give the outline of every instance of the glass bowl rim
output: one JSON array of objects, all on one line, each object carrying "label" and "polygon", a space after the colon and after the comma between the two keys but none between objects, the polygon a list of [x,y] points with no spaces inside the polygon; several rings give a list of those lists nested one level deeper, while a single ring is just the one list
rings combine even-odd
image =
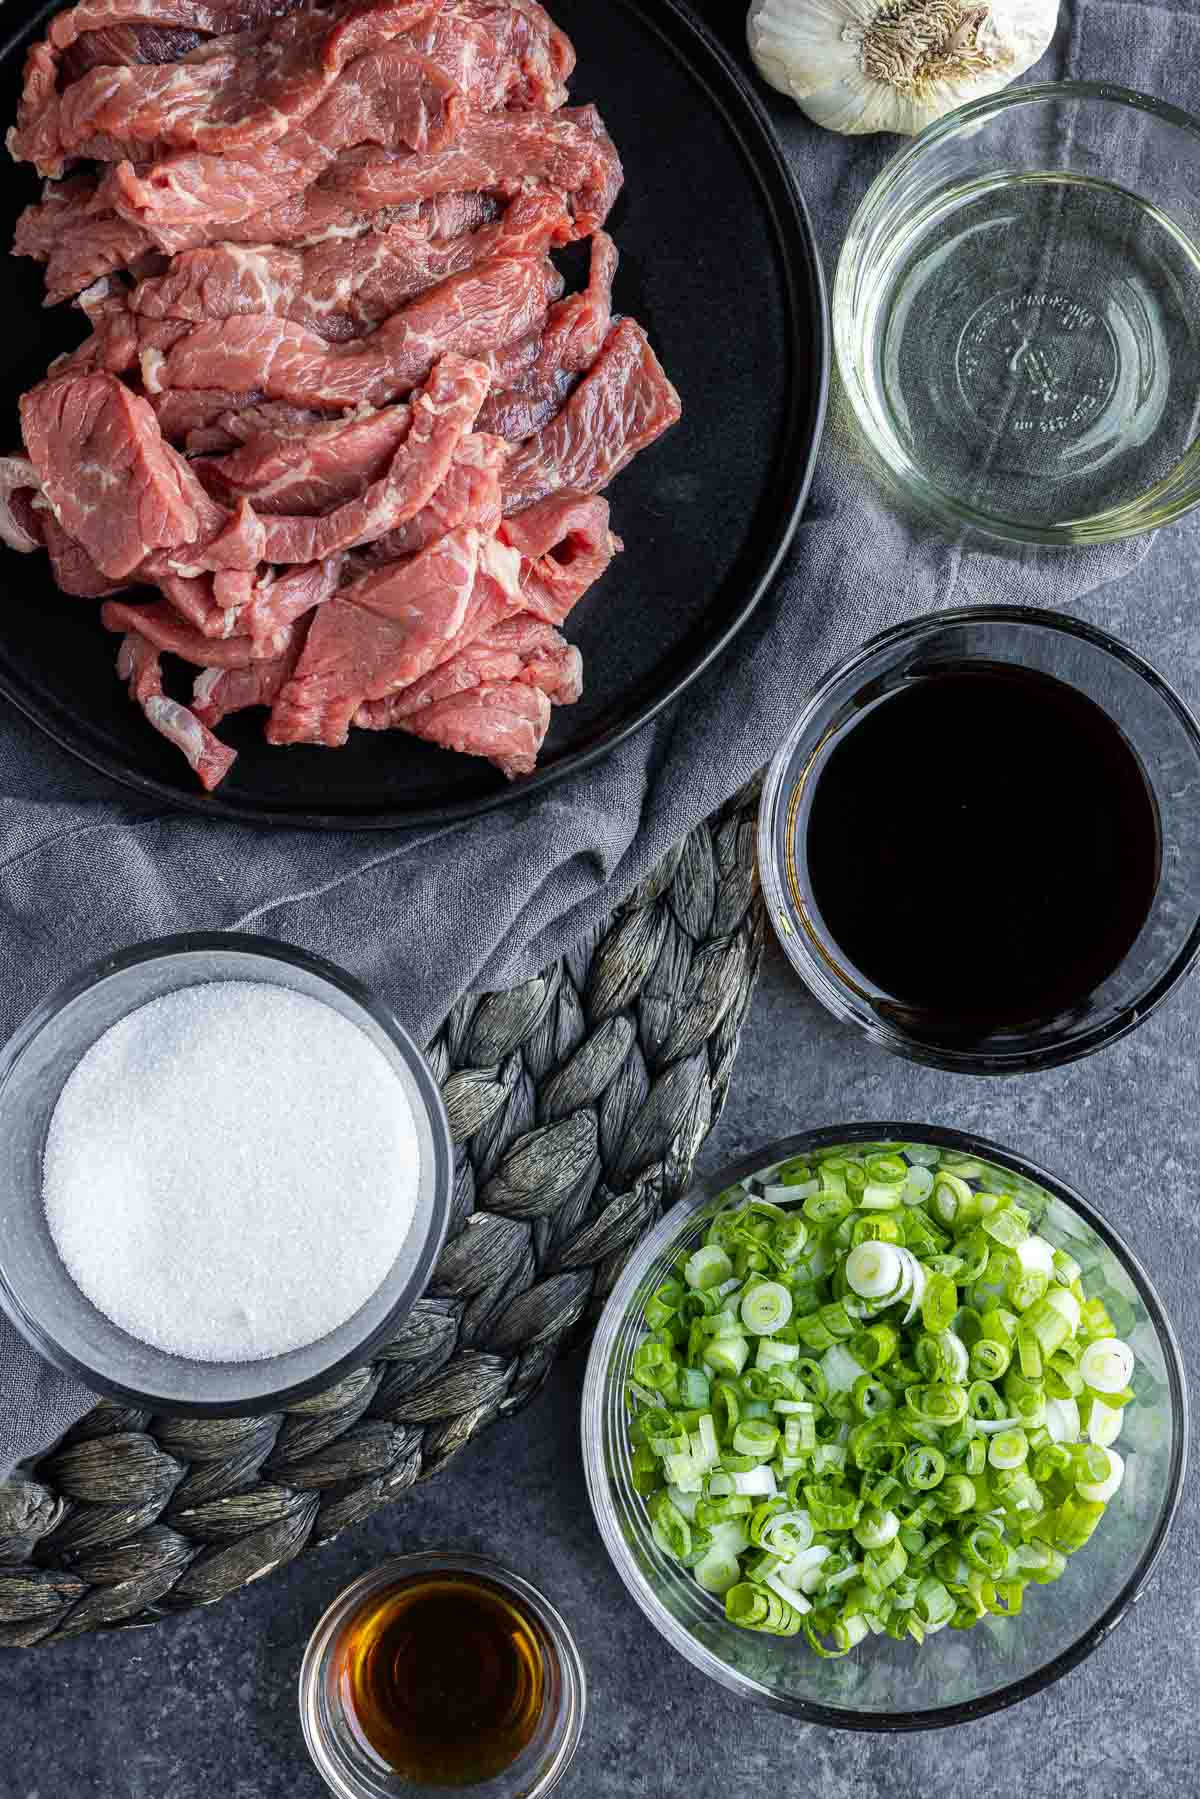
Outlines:
[{"label": "glass bowl rim", "polygon": [[[764,1145],[696,1183],[637,1245],[604,1306],[589,1353],[581,1404],[581,1441],[588,1498],[606,1550],[626,1588],[650,1623],[687,1661],[728,1690],[804,1722],[862,1732],[892,1734],[947,1727],[989,1716],[1044,1690],[1084,1661],[1124,1618],[1145,1589],[1161,1557],[1182,1498],[1190,1432],[1186,1371],[1175,1331],[1143,1263],[1113,1225],[1073,1187],[1032,1160],[989,1139],[949,1127],[905,1121],[868,1121],[812,1128]],[[608,1362],[634,1293],[650,1264],[665,1250],[695,1213],[735,1182],[790,1157],[831,1145],[894,1140],[919,1143],[982,1157],[1038,1185],[1078,1214],[1115,1255],[1135,1286],[1163,1351],[1173,1429],[1166,1494],[1147,1544],[1116,1596],[1070,1645],[1042,1667],[984,1696],[946,1707],[901,1713],[856,1712],[779,1694],[736,1671],[701,1643],[660,1603],[631,1554],[608,1501],[603,1449]]]},{"label": "glass bowl rim", "polygon": [[1066,613],[1034,606],[986,605],[922,613],[879,632],[836,662],[815,685],[770,763],[764,778],[757,823],[757,860],[769,917],[785,957],[813,996],[833,1017],[862,1031],[868,1039],[904,1059],[949,1072],[979,1075],[1018,1075],[1068,1065],[1120,1040],[1157,1010],[1193,968],[1200,955],[1200,904],[1186,939],[1169,966],[1139,998],[1128,1003],[1109,1024],[1095,1027],[1072,1042],[1052,1042],[1039,1049],[1003,1051],[953,1051],[920,1044],[874,1017],[867,1017],[848,1001],[843,983],[834,980],[803,930],[785,936],[774,923],[778,915],[795,916],[775,854],[772,826],[783,797],[783,783],[798,745],[819,708],[874,655],[950,625],[1009,624],[1080,639],[1115,659],[1141,680],[1177,717],[1200,764],[1200,721],[1169,681],[1136,651],[1100,627]]},{"label": "glass bowl rim", "polygon": [[303,1738],[314,1768],[334,1793],[350,1793],[340,1771],[332,1765],[317,1720],[318,1682],[336,1632],[366,1596],[389,1585],[427,1573],[474,1574],[515,1595],[532,1612],[554,1644],[562,1676],[566,1714],[561,1739],[548,1766],[529,1791],[531,1799],[540,1799],[556,1787],[575,1757],[586,1720],[588,1693],[586,1669],[575,1636],[559,1610],[535,1582],[493,1557],[470,1551],[434,1549],[409,1552],[386,1558],[344,1586],[327,1605],[314,1626],[306,1643],[296,1684]]},{"label": "glass bowl rim", "polygon": [[[859,428],[873,445],[875,417],[860,396],[854,358],[841,319],[852,317],[850,286],[860,253],[860,225],[920,162],[926,152],[964,129],[1015,107],[1072,99],[1104,102],[1128,111],[1148,114],[1191,135],[1200,151],[1200,117],[1170,102],[1119,84],[1084,79],[1017,86],[970,100],[927,125],[890,159],[866,190],[853,215],[837,256],[829,298],[834,354],[843,392]],[[1179,496],[1149,519],[1141,515],[1160,489],[1172,481],[1182,463],[1193,457],[1200,472],[1200,445],[1193,445],[1173,470],[1133,500],[1078,521],[1076,525],[1025,526],[964,504],[919,475],[914,479],[875,447],[870,458],[884,474],[886,483],[944,526],[971,531],[1000,542],[1065,547],[1086,543],[1112,542],[1150,532],[1187,514],[1200,504],[1200,479],[1192,497]]]},{"label": "glass bowl rim", "polygon": [[[335,963],[279,940],[233,930],[214,932],[184,932],[147,939],[86,966],[44,996],[17,1025],[0,1050],[0,1089],[27,1048],[62,1010],[102,982],[140,966],[199,952],[233,952],[297,968],[340,991],[377,1024],[401,1055],[426,1114],[434,1146],[433,1226],[409,1277],[384,1316],[371,1331],[317,1373],[238,1402],[148,1393],[115,1379],[82,1362],[59,1344],[49,1325],[29,1311],[9,1282],[0,1239],[0,1311],[42,1360],[73,1376],[97,1396],[139,1408],[188,1416],[252,1416],[274,1411],[325,1389],[366,1362],[426,1289],[449,1228],[453,1181],[453,1147],[446,1107],[424,1052],[386,1004],[365,985]],[[257,1368],[277,1358],[264,1358]]]}]

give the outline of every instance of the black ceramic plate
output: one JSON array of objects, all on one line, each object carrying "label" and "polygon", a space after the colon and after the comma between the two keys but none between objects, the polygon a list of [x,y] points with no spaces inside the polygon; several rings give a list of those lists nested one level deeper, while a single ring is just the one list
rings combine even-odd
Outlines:
[{"label": "black ceramic plate", "polygon": [[[643,322],[684,403],[683,422],[633,463],[610,490],[614,526],[627,546],[607,576],[578,606],[567,627],[584,657],[585,693],[577,706],[556,710],[538,771],[511,786],[485,763],[428,747],[400,734],[353,733],[345,750],[271,749],[262,741],[260,711],[230,721],[221,732],[241,753],[216,796],[201,795],[180,756],[148,727],[114,676],[115,644],[85,603],[58,595],[43,558],[5,552],[0,638],[0,691],[63,746],[110,776],[161,798],[219,815],[261,822],[347,829],[391,827],[466,816],[532,793],[603,754],[681,692],[728,643],[765,592],[799,516],[820,431],[827,378],[826,312],[819,266],[807,217],[749,83],[695,17],[675,0],[549,0],[580,54],[572,98],[597,102],[622,155],[627,181],[610,225],[622,253],[615,303]],[[6,442],[16,443],[15,402],[56,353],[82,337],[79,315],[68,308],[42,311],[40,267],[15,259],[8,263],[0,354],[0,410]],[[12,119],[24,47],[54,5],[29,9],[30,27],[0,46],[0,115]],[[0,214],[9,219],[37,193],[32,173],[3,161]]]}]

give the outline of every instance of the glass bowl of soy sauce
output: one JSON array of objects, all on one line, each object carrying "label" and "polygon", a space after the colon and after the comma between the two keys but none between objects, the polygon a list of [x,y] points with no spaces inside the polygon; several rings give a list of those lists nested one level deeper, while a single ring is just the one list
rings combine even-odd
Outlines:
[{"label": "glass bowl of soy sauce", "polygon": [[986,1074],[1030,1072],[1075,1060],[1113,1042],[1146,1018],[1191,968],[1200,950],[1200,730],[1180,697],[1144,660],[1107,633],[1068,615],[1017,607],[976,607],[920,617],[874,638],[829,673],[809,700],[767,772],[759,820],[759,867],[773,923],[792,966],[826,1008],[896,1054],[951,1071]]}]

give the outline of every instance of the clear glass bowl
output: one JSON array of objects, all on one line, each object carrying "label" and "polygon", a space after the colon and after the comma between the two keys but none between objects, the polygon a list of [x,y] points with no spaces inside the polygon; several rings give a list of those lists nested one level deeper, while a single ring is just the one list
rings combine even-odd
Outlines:
[{"label": "clear glass bowl", "polygon": [[[942,1727],[987,1715],[1036,1693],[1072,1669],[1098,1646],[1140,1598],[1163,1548],[1181,1494],[1186,1465],[1188,1414],[1185,1377],[1178,1344],[1147,1273],[1113,1227],[1080,1195],[1026,1159],[983,1139],[920,1124],[871,1122],[814,1130],[771,1145],[715,1176],[677,1204],[632,1255],[605,1307],[590,1353],[582,1404],[583,1457],[590,1499],[604,1542],[623,1583],[656,1629],[693,1665],[741,1697],[764,1703],[811,1723],[890,1732]],[[1087,1292],[1103,1297],[1136,1353],[1135,1394],[1120,1440],[1127,1476],[1096,1534],[1053,1585],[1031,1589],[1018,1619],[986,1619],[968,1631],[941,1631],[918,1647],[871,1637],[843,1659],[820,1660],[801,1639],[776,1639],[727,1624],[721,1602],[702,1591],[688,1571],[662,1554],[653,1539],[643,1501],[632,1486],[625,1392],[647,1297],[666,1277],[675,1255],[699,1242],[725,1191],[736,1182],[767,1174],[781,1161],[838,1145],[916,1143],[981,1160],[1038,1218],[1038,1230],[1080,1261]]]},{"label": "clear glass bowl", "polygon": [[[1151,666],[1109,634],[1069,616],[1032,608],[975,607],[919,617],[874,638],[830,671],[809,699],[768,769],[759,814],[758,861],[769,913],[786,956],[811,991],[831,1013],[895,1054],[951,1071],[978,1074],[1026,1073],[1066,1063],[1105,1047],[1144,1021],[1193,967],[1200,949],[1200,729],[1183,701]],[[1117,724],[1142,767],[1158,817],[1162,861],[1157,890],[1143,928],[1123,961],[1083,1002],[1034,1023],[955,1044],[933,1039],[917,1013],[906,1013],[843,965],[834,945],[826,940],[801,888],[792,845],[803,826],[812,789],[841,732],[865,707],[925,675],[977,664],[1013,664],[1053,676],[1090,698]],[[1007,856],[1019,867],[1021,846],[994,840],[981,848],[981,866],[1001,871]]]},{"label": "clear glass bowl", "polygon": [[1112,540],[1147,531],[1182,515],[1200,501],[1196,392],[1200,384],[1200,233],[1195,197],[1200,181],[1200,123],[1175,107],[1118,87],[1087,82],[1017,88],[969,103],[931,125],[894,158],[866,193],[843,243],[833,288],[832,317],[838,368],[863,455],[889,490],[954,531],[968,526],[1005,541],[1052,544]]},{"label": "clear glass bowl", "polygon": [[[280,943],[239,933],[185,934],[143,943],[84,972],[47,997],[21,1024],[0,1054],[0,1307],[37,1352],[102,1395],[155,1411],[207,1414],[266,1412],[320,1390],[361,1364],[395,1329],[427,1284],[447,1231],[453,1188],[453,1151],[441,1093],[419,1048],[385,1005],[335,965]],[[408,1099],[418,1131],[420,1168],[414,1223],[392,1267],[378,1289],[353,1316],[326,1337],[283,1354],[246,1363],[200,1362],[139,1342],[98,1311],[71,1279],[51,1239],[42,1201],[42,1159],[47,1129],[62,1086],[83,1055],[117,1020],[161,995],[191,985],[219,980],[265,982],[316,998],[356,1024],[388,1059]]]},{"label": "clear glass bowl", "polygon": [[469,1553],[438,1551],[393,1558],[347,1586],[319,1620],[307,1647],[298,1684],[301,1721],[308,1750],[327,1787],[341,1799],[419,1799],[422,1794],[444,1794],[448,1788],[420,1786],[391,1772],[368,1750],[344,1703],[341,1650],[347,1630],[367,1602],[396,1584],[434,1575],[483,1580],[509,1596],[537,1634],[544,1664],[545,1694],[541,1715],[533,1737],[510,1767],[494,1778],[460,1789],[482,1799],[544,1799],[561,1780],[578,1746],[586,1710],[586,1677],[573,1637],[559,1613],[533,1584],[491,1559]]}]

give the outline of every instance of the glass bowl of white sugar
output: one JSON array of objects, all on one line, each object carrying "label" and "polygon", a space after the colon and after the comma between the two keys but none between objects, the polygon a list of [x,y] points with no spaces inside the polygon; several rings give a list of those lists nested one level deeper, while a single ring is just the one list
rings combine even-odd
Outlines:
[{"label": "glass bowl of white sugar", "polygon": [[0,1307],[39,1353],[103,1395],[154,1410],[215,1414],[275,1410],[335,1382],[387,1342],[428,1283],[447,1231],[454,1183],[453,1149],[438,1085],[420,1049],[384,1005],[344,971],[287,945],[236,933],[165,937],[108,959],[55,992],[25,1020],[0,1055]]}]

